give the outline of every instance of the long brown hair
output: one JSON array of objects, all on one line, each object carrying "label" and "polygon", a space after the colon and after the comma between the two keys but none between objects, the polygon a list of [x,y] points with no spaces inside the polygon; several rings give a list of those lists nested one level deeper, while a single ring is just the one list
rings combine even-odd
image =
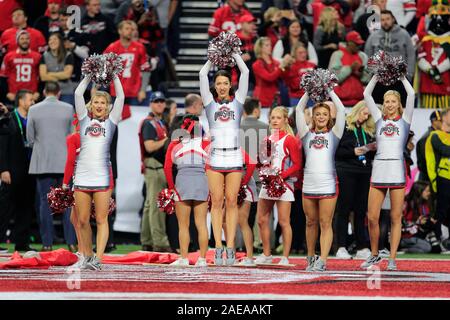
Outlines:
[{"label": "long brown hair", "polygon": [[[59,63],[63,63],[65,59],[67,53],[64,45],[64,41],[62,35],[58,32],[54,32],[49,35],[49,39],[53,36],[57,37],[59,41],[59,46],[57,49],[57,55],[56,55],[58,64]],[[51,54],[51,50],[49,46],[48,50]]]},{"label": "long brown hair", "polygon": [[320,108],[324,108],[328,110],[329,114],[329,119],[327,125],[327,129],[330,130],[334,125],[334,121],[331,114],[331,109],[329,105],[325,103],[321,102],[319,102],[312,107],[312,113],[311,118],[312,116],[311,126],[311,130],[315,130],[315,126],[314,113],[315,109]]}]

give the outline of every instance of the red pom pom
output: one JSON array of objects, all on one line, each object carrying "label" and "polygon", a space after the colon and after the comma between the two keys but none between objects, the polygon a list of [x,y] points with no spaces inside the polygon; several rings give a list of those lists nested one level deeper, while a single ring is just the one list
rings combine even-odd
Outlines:
[{"label": "red pom pom", "polygon": [[161,191],[158,195],[157,201],[157,205],[159,209],[167,214],[172,214],[176,211],[175,210],[174,191],[167,188],[166,188],[162,190]]},{"label": "red pom pom", "polygon": [[49,206],[51,210],[54,214],[57,213],[63,213],[66,209],[71,207],[74,206],[74,202],[73,191],[69,190],[65,190],[61,188],[55,188],[51,187],[50,190],[51,191],[47,194],[47,198]]},{"label": "red pom pom", "polygon": [[234,53],[241,55],[242,53],[240,47],[242,45],[241,41],[238,36],[234,33],[230,32],[221,32],[219,35],[210,41],[207,53],[209,60],[215,65],[222,69],[228,67],[234,67],[236,63],[231,55]]},{"label": "red pom pom", "polygon": [[367,65],[369,70],[378,77],[378,82],[382,83],[383,85],[388,86],[392,85],[407,75],[407,64],[402,56],[393,56],[386,52],[381,50],[380,50],[369,58]]},{"label": "red pom pom", "polygon": [[120,75],[124,68],[124,63],[121,57],[115,53],[100,54],[94,54],[85,59],[81,68],[83,75],[90,77],[92,81],[101,86],[106,87],[113,81],[115,77]]},{"label": "red pom pom", "polygon": [[[114,199],[112,198],[110,198],[108,213],[108,215],[111,215],[114,211],[116,208],[116,204]],[[91,205],[91,218],[94,219],[96,218],[95,209],[95,207],[94,200]]]},{"label": "red pom pom", "polygon": [[237,201],[238,206],[240,206],[244,203],[246,196],[246,192],[247,186],[242,184],[239,190]]},{"label": "red pom pom", "polygon": [[274,198],[278,198],[282,196],[286,191],[286,187],[283,180],[279,174],[278,170],[271,168],[265,168],[260,171],[260,179],[264,188],[265,188],[269,197]]}]

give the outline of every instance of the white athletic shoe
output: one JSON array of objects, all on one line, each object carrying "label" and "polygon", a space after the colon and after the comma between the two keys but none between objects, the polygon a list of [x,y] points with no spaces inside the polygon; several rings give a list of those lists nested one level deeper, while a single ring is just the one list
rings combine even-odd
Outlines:
[{"label": "white athletic shoe", "polygon": [[254,260],[252,259],[254,258],[245,257],[239,264],[239,265],[244,266],[254,266],[256,265]]},{"label": "white athletic shoe", "polygon": [[385,248],[386,249],[379,250],[379,252],[378,256],[382,258],[389,258],[390,256],[390,252],[389,250]]},{"label": "white athletic shoe", "polygon": [[273,262],[273,258],[272,255],[268,256],[266,256],[262,253],[261,255],[256,258],[255,263],[258,264],[271,264]]},{"label": "white athletic shoe", "polygon": [[278,263],[278,265],[282,265],[284,266],[289,265],[289,261],[288,258],[283,256]]},{"label": "white athletic shoe", "polygon": [[355,257],[357,259],[362,259],[366,260],[371,254],[371,253],[370,249],[366,248],[360,250],[358,250]]},{"label": "white athletic shoe", "polygon": [[86,264],[87,260],[83,255],[77,252],[76,254],[78,258],[78,261],[74,264],[68,267],[69,270],[84,269]]},{"label": "white athletic shoe", "polygon": [[199,257],[195,265],[197,267],[206,267],[208,266],[205,258],[203,258]]},{"label": "white athletic shoe", "polygon": [[170,266],[189,266],[189,260],[186,258],[180,258],[170,264]]},{"label": "white athletic shoe", "polygon": [[393,259],[389,259],[388,265],[387,267],[387,271],[395,271],[397,270],[397,266],[395,260]]},{"label": "white athletic shoe", "polygon": [[352,256],[350,255],[345,247],[340,247],[337,252],[336,254],[336,258],[341,259],[347,260],[352,259]]}]

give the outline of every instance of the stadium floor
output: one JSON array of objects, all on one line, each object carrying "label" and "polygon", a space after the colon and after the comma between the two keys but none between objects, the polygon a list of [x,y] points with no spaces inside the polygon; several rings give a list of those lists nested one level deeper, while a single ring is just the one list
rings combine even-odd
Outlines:
[{"label": "stadium floor", "polygon": [[388,260],[383,261],[378,268],[366,271],[359,269],[362,260],[340,260],[332,258],[328,261],[328,271],[321,273],[305,272],[306,262],[305,257],[291,257],[290,262],[295,265],[291,267],[283,267],[271,265],[252,267],[224,267],[210,266],[202,268],[192,267],[182,268],[159,264],[103,264],[103,271],[88,271],[70,270],[66,267],[51,267],[47,269],[16,269],[0,270],[0,299],[20,300],[25,299],[80,299],[84,300],[125,299],[159,299],[172,300],[177,299],[190,300],[194,299],[209,300],[253,300],[337,299],[450,299],[450,262],[445,255],[440,255],[441,259],[433,258],[429,259],[402,257],[397,260],[398,271],[392,272],[385,271]]}]

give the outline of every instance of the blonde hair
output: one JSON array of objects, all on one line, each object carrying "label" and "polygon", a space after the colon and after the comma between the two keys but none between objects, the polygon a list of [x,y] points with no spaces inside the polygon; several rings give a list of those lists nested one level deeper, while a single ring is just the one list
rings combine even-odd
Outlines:
[{"label": "blonde hair", "polygon": [[339,28],[340,22],[335,23],[336,19],[337,18],[335,18],[338,13],[336,9],[332,7],[327,7],[322,10],[322,11],[319,18],[319,24],[323,29],[325,33],[331,33],[337,29]]},{"label": "blonde hair", "polygon": [[256,42],[255,41],[254,50],[256,58],[261,58],[262,51],[262,47],[265,41],[269,41],[271,43],[269,38],[267,37],[260,37]]},{"label": "blonde hair", "polygon": [[291,56],[295,58],[296,56],[296,51],[300,48],[306,49],[305,50],[307,54],[307,60],[308,58],[308,54],[307,49],[303,43],[302,42],[298,42],[292,46],[291,51]]},{"label": "blonde hair", "polygon": [[315,130],[315,126],[314,113],[315,109],[320,108],[324,108],[328,110],[329,114],[329,119],[327,125],[327,129],[330,130],[334,125],[334,121],[331,114],[331,108],[328,104],[321,102],[319,102],[312,107],[311,118],[311,130]]},{"label": "blonde hair", "polygon": [[112,99],[109,93],[104,91],[97,91],[91,96],[91,100],[86,104],[86,108],[90,114],[92,111],[92,101],[97,97],[101,97],[105,98],[108,106],[106,117],[108,116],[111,110],[112,106]]},{"label": "blonde hair", "polygon": [[[270,111],[269,117],[269,121],[270,123],[270,118],[273,112],[281,112],[283,116],[283,118],[287,120],[287,122],[285,126],[282,130],[283,130],[288,134],[294,136],[295,136],[294,132],[290,125],[289,124],[289,113],[287,108],[283,106],[277,106]],[[270,124],[270,129],[272,129],[271,125]]]},{"label": "blonde hair", "polygon": [[120,30],[126,25],[128,25],[137,26],[137,25],[134,21],[130,20],[125,20],[121,21],[118,25],[118,30]]},{"label": "blonde hair", "polygon": [[381,111],[384,116],[385,114],[384,106],[384,101],[388,95],[394,95],[398,100],[399,106],[398,110],[398,114],[401,116],[403,113],[403,108],[401,100],[401,96],[399,92],[395,90],[388,90],[383,96],[383,104],[381,108]]},{"label": "blonde hair", "polygon": [[272,19],[277,13],[281,11],[279,8],[275,7],[269,7],[264,13],[264,21],[268,21]]},{"label": "blonde hair", "polygon": [[[355,125],[359,117],[360,111],[368,106],[366,104],[364,100],[360,101],[351,109],[350,113],[346,116],[347,128],[348,130],[352,130],[357,129]],[[375,123],[371,114],[369,113],[368,119],[362,124],[361,125],[362,129],[370,136],[373,137],[375,133],[376,128],[375,127]]]}]

